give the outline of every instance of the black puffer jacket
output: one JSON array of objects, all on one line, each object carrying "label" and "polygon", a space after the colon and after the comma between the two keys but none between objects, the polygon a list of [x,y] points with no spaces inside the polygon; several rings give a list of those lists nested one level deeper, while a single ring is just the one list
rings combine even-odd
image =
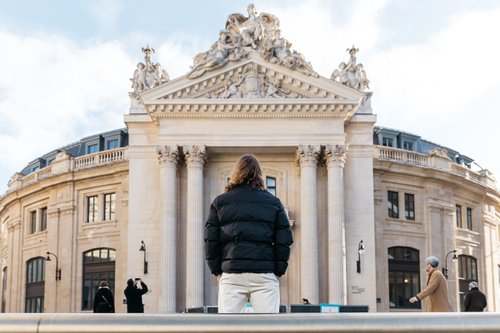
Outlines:
[{"label": "black puffer jacket", "polygon": [[205,246],[205,255],[209,268],[215,276],[223,272],[230,273],[273,273],[280,277],[286,272],[290,251],[290,246],[293,242],[288,220],[284,208],[279,199],[265,190],[252,189],[247,185],[238,185],[227,192],[216,197],[211,206],[209,216],[205,226],[204,234]]},{"label": "black puffer jacket", "polygon": [[470,312],[482,312],[487,305],[487,303],[485,295],[477,288],[472,288],[468,294],[466,296],[464,302],[465,311]]}]

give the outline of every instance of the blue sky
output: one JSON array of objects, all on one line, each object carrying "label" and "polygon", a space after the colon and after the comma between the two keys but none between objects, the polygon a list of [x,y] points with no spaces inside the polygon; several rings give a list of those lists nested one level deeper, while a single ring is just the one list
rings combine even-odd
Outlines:
[{"label": "blue sky", "polygon": [[[9,178],[38,156],[86,136],[113,129],[124,127],[123,115],[128,112],[130,81],[136,63],[144,60],[140,48],[148,44],[156,49],[156,58],[173,78],[187,73],[196,53],[207,50],[215,40],[229,13],[246,13],[247,1],[217,1],[55,0],[0,0],[0,152],[5,158],[0,165],[0,193],[4,193]],[[378,125],[418,134],[426,139],[454,149],[474,159],[481,167],[490,169],[500,181],[500,101],[497,97],[500,86],[500,44],[497,39],[500,28],[500,2],[467,0],[360,0],[356,1],[292,0],[286,1],[254,1],[257,11],[271,13],[279,18],[283,37],[287,38],[298,52],[302,53],[320,75],[328,77],[340,62],[347,60],[346,48],[354,45],[360,49],[357,58],[363,64],[371,83],[373,109],[378,118]]]}]

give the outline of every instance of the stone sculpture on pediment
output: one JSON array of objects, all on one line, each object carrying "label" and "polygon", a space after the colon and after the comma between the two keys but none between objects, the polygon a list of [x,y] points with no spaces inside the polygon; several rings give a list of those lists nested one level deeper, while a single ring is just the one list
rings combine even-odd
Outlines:
[{"label": "stone sculpture on pediment", "polygon": [[281,36],[279,28],[279,20],[273,15],[265,13],[257,15],[254,5],[250,4],[248,7],[248,17],[241,14],[232,14],[228,16],[225,27],[219,34],[219,38],[211,47],[208,51],[200,53],[195,56],[193,65],[187,77],[193,79],[199,77],[208,71],[211,71],[224,66],[229,62],[233,62],[245,58],[252,52],[256,52],[269,62],[279,64],[307,75],[318,77],[319,76],[301,54],[291,49],[292,44]]},{"label": "stone sculpture on pediment", "polygon": [[355,89],[362,90],[369,88],[369,82],[362,64],[357,64],[356,53],[360,50],[354,47],[346,49],[350,56],[348,63],[342,62],[340,63],[339,68],[334,70],[331,76],[331,80],[336,81],[340,83],[348,86]]},{"label": "stone sculpture on pediment", "polygon": [[145,63],[140,62],[137,64],[137,68],[134,72],[133,76],[130,80],[132,81],[133,94],[137,94],[146,90],[150,89],[168,81],[169,81],[169,76],[165,69],[163,69],[159,63],[153,63],[151,59],[152,54],[154,54],[154,49],[147,46],[146,48],[142,48],[142,52],[144,53],[145,57]]}]

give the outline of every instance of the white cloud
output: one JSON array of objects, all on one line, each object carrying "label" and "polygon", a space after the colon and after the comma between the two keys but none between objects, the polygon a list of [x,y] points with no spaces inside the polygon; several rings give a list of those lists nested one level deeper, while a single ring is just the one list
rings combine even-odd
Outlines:
[{"label": "white cloud", "polygon": [[31,160],[61,146],[80,139],[83,136],[106,130],[123,127],[123,115],[128,108],[129,73],[133,68],[132,62],[126,57],[119,44],[111,43],[103,43],[83,48],[63,38],[48,35],[24,38],[0,31],[0,43],[7,50],[16,50],[16,52],[0,52],[0,63],[6,64],[0,68],[0,150],[3,156],[10,156],[0,164],[1,181],[0,188],[4,190],[6,178],[20,170]]},{"label": "white cloud", "polygon": [[473,158],[481,165],[491,170],[500,178],[500,156],[494,152],[500,149],[500,135],[497,129],[500,122],[500,105],[495,92],[500,90],[500,64],[494,60],[500,58],[500,46],[496,41],[496,33],[500,28],[500,10],[491,11],[463,13],[450,19],[444,29],[435,33],[427,42],[388,50],[371,56],[366,66],[374,91],[374,107],[379,119],[379,124],[413,132],[427,139],[449,147]]}]

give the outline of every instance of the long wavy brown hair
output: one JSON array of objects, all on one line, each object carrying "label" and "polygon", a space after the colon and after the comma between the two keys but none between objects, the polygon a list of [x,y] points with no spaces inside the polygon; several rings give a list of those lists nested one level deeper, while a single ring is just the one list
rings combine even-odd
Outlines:
[{"label": "long wavy brown hair", "polygon": [[262,173],[259,161],[254,155],[250,154],[243,154],[240,158],[234,168],[230,183],[225,187],[225,191],[228,191],[238,185],[243,184],[248,184],[251,188],[260,189],[264,189],[264,182],[262,177]]}]

